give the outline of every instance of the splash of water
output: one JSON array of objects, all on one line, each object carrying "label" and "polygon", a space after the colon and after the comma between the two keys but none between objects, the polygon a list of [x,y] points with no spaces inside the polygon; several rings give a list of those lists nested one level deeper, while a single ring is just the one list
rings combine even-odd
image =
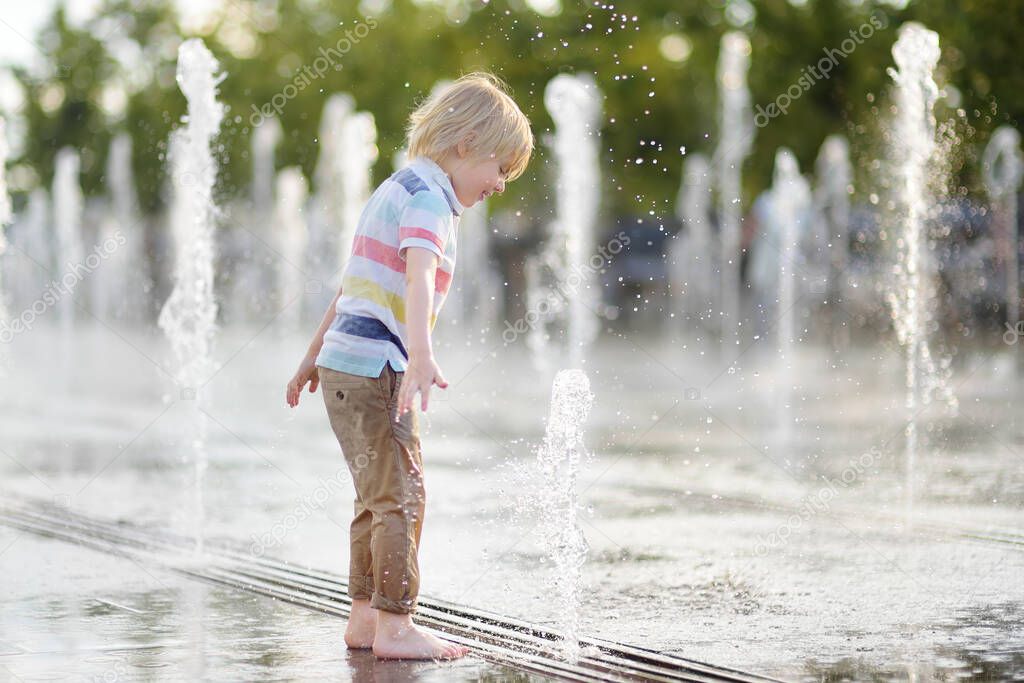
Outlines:
[{"label": "splash of water", "polygon": [[341,143],[342,131],[346,117],[354,110],[354,101],[351,96],[343,93],[335,93],[330,96],[324,106],[318,131],[319,155],[313,178],[315,190],[313,205],[316,215],[311,223],[310,250],[313,270],[331,292],[325,292],[325,296],[331,296],[341,282],[331,282],[332,275],[336,277],[342,272],[349,256],[348,252],[340,253],[338,227],[342,224],[344,209],[341,193],[342,181],[342,164],[341,157],[344,153]]},{"label": "splash of water", "polygon": [[719,203],[721,257],[720,262],[721,277],[722,349],[728,355],[738,342],[741,322],[740,271],[741,219],[742,215],[741,194],[741,177],[743,161],[750,152],[755,129],[747,78],[750,63],[751,45],[745,33],[733,31],[725,34],[722,38],[717,68],[719,128],[719,143],[715,155]]},{"label": "splash of water", "polygon": [[589,275],[588,262],[594,250],[594,232],[599,204],[600,182],[598,143],[599,136],[598,121],[601,112],[600,93],[592,77],[582,74],[558,74],[545,88],[544,103],[557,127],[551,146],[557,161],[556,199],[557,215],[547,249],[541,259],[551,268],[557,287],[568,299],[565,316],[567,353],[570,367],[581,367],[586,349],[595,337],[598,329],[595,313],[600,304]]},{"label": "splash of water", "polygon": [[[570,369],[561,370],[554,376],[549,416],[545,437],[536,455],[541,490],[527,503],[539,513],[541,524],[540,541],[554,568],[553,584],[548,591],[555,599],[563,655],[574,662],[579,656],[579,596],[587,545],[577,521],[577,481],[582,449],[582,424],[589,413],[593,398],[582,366],[585,351],[597,333],[596,314],[597,300],[587,270],[594,243],[594,232],[599,200],[598,132],[596,123],[600,113],[600,94],[591,76],[562,74],[548,82],[544,101],[557,127],[551,145],[558,163],[557,216],[548,245],[540,259],[527,268],[530,291],[527,308],[536,315],[543,315],[538,299],[541,269],[552,279],[568,309],[563,316]],[[533,327],[531,348],[536,358],[548,359],[536,337],[545,333],[543,320]]]},{"label": "splash of water", "polygon": [[174,186],[171,213],[171,228],[175,247],[174,288],[158,317],[158,324],[168,338],[177,362],[175,379],[184,399],[191,400],[194,407],[189,433],[195,464],[195,532],[198,552],[203,551],[203,482],[207,463],[205,422],[201,413],[210,399],[205,385],[213,371],[212,345],[216,329],[217,303],[214,294],[214,233],[217,211],[212,195],[218,168],[211,147],[212,139],[218,132],[225,109],[216,99],[218,85],[224,75],[217,75],[219,65],[200,39],[190,39],[180,45],[178,55],[177,82],[188,102],[186,125],[171,134],[169,156]]},{"label": "splash of water", "polygon": [[494,285],[495,269],[490,262],[490,244],[493,236],[489,230],[488,203],[485,199],[464,211],[460,218],[457,236],[457,250],[461,272],[460,283],[453,293],[453,310],[457,312],[467,333],[477,332],[494,320],[497,315],[494,302],[490,297],[500,295]]},{"label": "splash of water", "polygon": [[0,247],[5,246],[4,236],[2,228],[10,223],[13,217],[13,214],[6,177],[6,164],[9,152],[6,133],[6,120],[0,115]]},{"label": "splash of water", "polygon": [[956,404],[939,366],[949,367],[944,358],[937,364],[928,342],[929,311],[925,308],[930,296],[925,276],[931,269],[926,223],[933,202],[930,191],[930,167],[945,167],[933,159],[940,148],[936,145],[936,121],[933,111],[939,90],[932,76],[940,56],[938,34],[913,21],[902,25],[892,51],[897,68],[888,70],[896,85],[896,101],[897,113],[894,130],[895,200],[900,216],[897,264],[895,278],[888,296],[898,340],[905,349],[906,363],[905,375],[907,424],[905,432],[905,501],[907,526],[911,523],[918,442],[918,407],[929,402],[933,394],[940,392],[950,405]]},{"label": "splash of water", "polygon": [[997,238],[998,242],[997,253],[1004,270],[1005,278],[1006,326],[1011,333],[1017,330],[1020,319],[1020,279],[1018,247],[1019,243],[1018,204],[1017,194],[1024,178],[1024,160],[1020,151],[1021,136],[1017,130],[1009,126],[1001,126],[994,131],[984,153],[982,161],[983,180],[994,207],[998,227]]},{"label": "splash of water", "polygon": [[[777,342],[777,393],[774,401],[777,411],[776,449],[783,454],[792,448],[793,399],[796,380],[801,374],[796,364],[795,349],[797,339],[803,334],[798,328],[797,319],[803,320],[803,315],[799,313],[797,286],[806,284],[797,275],[798,263],[804,268],[802,248],[808,229],[811,199],[809,184],[802,176],[795,155],[786,148],[780,148],[776,153],[772,187],[770,191],[770,230],[781,251],[779,261],[777,287],[778,322],[776,326]],[[775,246],[761,245],[773,250]]]},{"label": "splash of water", "polygon": [[847,347],[849,342],[848,327],[840,323],[841,317],[838,308],[845,297],[846,273],[849,261],[848,235],[850,216],[850,197],[852,186],[852,168],[848,143],[845,137],[838,135],[830,135],[824,140],[815,164],[815,185],[813,197],[815,222],[814,247],[812,254],[820,265],[819,269],[825,282],[824,291],[826,295],[829,331],[834,352]]},{"label": "splash of water", "polygon": [[[5,277],[3,257],[7,249],[7,243],[5,234],[6,226],[11,222],[13,215],[6,178],[6,163],[9,149],[8,148],[6,133],[6,120],[0,115],[0,325],[5,325],[9,319],[6,301],[7,299],[4,284]],[[3,343],[0,347],[0,375],[6,376],[9,366],[9,358],[6,350],[7,344]],[[0,342],[6,342],[0,334]]]},{"label": "splash of water", "polygon": [[135,223],[139,209],[134,184],[132,168],[132,144],[131,137],[124,132],[116,134],[111,143],[107,171],[109,178],[109,189],[114,213],[117,218],[117,222],[126,230]]},{"label": "splash of water", "polygon": [[350,256],[355,235],[361,213],[371,191],[371,174],[372,168],[378,157],[378,149],[376,145],[377,132],[373,115],[367,112],[351,112],[345,117],[341,132],[338,159],[341,164],[340,173],[341,177],[340,196],[342,211],[342,218],[339,239],[339,264],[344,265]]},{"label": "splash of water", "polygon": [[544,259],[544,253],[525,260],[524,269],[526,311],[528,316],[533,316],[533,320],[526,320],[533,323],[527,328],[526,343],[530,353],[530,358],[534,368],[542,377],[551,376],[552,354],[548,351],[549,334],[546,326],[551,317],[548,312],[549,301],[546,297],[549,289],[546,285],[545,277],[549,271]]},{"label": "splash of water", "polygon": [[[78,153],[73,149],[65,147],[57,153],[53,186],[54,219],[57,239],[57,267],[60,274],[71,271],[84,260],[84,248],[82,242],[82,221],[83,201],[79,178],[80,162]],[[74,302],[71,296],[62,296],[58,305],[58,312],[63,343],[67,346],[70,342],[75,315]]]},{"label": "splash of water", "polygon": [[340,284],[340,279],[350,255],[360,213],[369,194],[372,167],[378,157],[379,151],[376,145],[376,130],[373,118],[369,113],[356,112],[354,99],[348,93],[334,93],[325,104],[318,131],[320,155],[313,175],[314,197],[311,204],[309,262],[310,269],[325,286],[320,300],[310,298],[310,311],[319,316]]},{"label": "splash of water", "polygon": [[796,289],[797,283],[796,268],[801,256],[801,244],[806,231],[811,198],[809,185],[800,172],[796,158],[791,151],[781,147],[776,154],[772,187],[771,191],[774,220],[780,228],[780,239],[782,252],[780,262],[778,305],[779,309],[778,340],[780,362],[790,370],[793,357],[795,340],[799,334],[796,323]]},{"label": "splash of water", "polygon": [[[265,313],[276,313],[280,310],[272,307],[276,302],[277,267],[281,266],[279,259],[253,257],[276,242],[279,236],[274,223],[275,197],[275,169],[276,147],[282,135],[281,126],[276,116],[267,116],[251,129],[250,152],[252,163],[252,174],[248,200],[243,206],[231,210],[232,214],[217,242],[222,252],[218,257],[219,262],[228,265],[223,276],[225,286],[222,295],[220,317],[226,325],[243,324],[263,318]],[[289,267],[291,262],[282,265]]]},{"label": "splash of water", "polygon": [[688,328],[695,319],[710,319],[711,314],[717,307],[717,287],[713,286],[719,277],[719,266],[716,260],[720,251],[711,224],[712,181],[710,161],[703,154],[692,154],[685,160],[683,178],[676,201],[676,214],[682,224],[681,232],[672,242],[670,257],[677,291],[684,291],[686,322]]},{"label": "splash of water", "polygon": [[320,153],[314,175],[318,191],[322,193],[320,199],[337,213],[332,216],[340,219],[341,208],[338,202],[338,187],[331,187],[330,182],[340,182],[341,163],[339,156],[343,151],[341,144],[342,130],[345,118],[355,109],[353,97],[345,93],[334,93],[325,102],[318,131]]},{"label": "splash of water", "polygon": [[[9,228],[8,235],[10,243],[19,254],[25,254],[27,258],[8,259],[4,266],[5,286],[13,308],[21,308],[36,297],[51,278],[54,245],[49,232],[51,228],[49,195],[45,187],[37,186],[29,194],[27,206],[16,218],[15,223]],[[39,268],[38,264],[44,264],[44,269]]]},{"label": "splash of water", "polygon": [[291,265],[303,262],[308,243],[308,232],[303,209],[308,195],[307,183],[299,167],[290,167],[282,170],[277,177],[276,206],[274,214],[275,235],[278,241],[278,250],[283,256],[279,265],[277,289],[279,296],[278,306],[283,309],[281,315],[284,329],[297,329],[301,318],[301,300],[305,286],[305,278],[302,272]]},{"label": "splash of water", "polygon": [[253,162],[252,183],[252,201],[257,217],[266,217],[271,210],[275,195],[275,149],[282,135],[282,131],[280,123],[276,116],[270,116],[265,119],[262,124],[254,129],[251,141],[251,153]]},{"label": "splash of water", "polygon": [[132,146],[130,136],[120,132],[111,141],[106,168],[110,205],[102,219],[99,242],[112,249],[104,265],[91,275],[93,284],[91,300],[94,314],[103,321],[112,318],[126,320],[141,320],[147,304],[147,295],[151,289],[144,268],[143,239],[131,165]]},{"label": "splash of water", "polygon": [[588,417],[593,398],[586,374],[577,368],[558,371],[553,382],[550,408],[544,440],[536,453],[542,491],[537,500],[537,512],[540,517],[539,535],[542,547],[554,568],[554,584],[549,592],[555,601],[557,628],[564,638],[561,642],[562,653],[571,661],[576,661],[580,654],[579,637],[579,598],[582,582],[582,569],[589,548],[577,520],[578,506],[576,483],[583,450],[583,424]]}]

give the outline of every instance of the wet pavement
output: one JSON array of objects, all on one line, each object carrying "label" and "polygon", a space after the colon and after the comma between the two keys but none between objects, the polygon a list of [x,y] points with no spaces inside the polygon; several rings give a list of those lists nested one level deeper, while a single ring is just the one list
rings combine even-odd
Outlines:
[{"label": "wet pavement", "polygon": [[[586,434],[591,455],[580,474],[583,529],[590,546],[581,607],[582,633],[791,680],[1024,679],[1024,434],[1019,421],[1019,385],[1004,348],[960,353],[953,381],[961,405],[955,415],[931,405],[922,417],[923,446],[913,472],[914,505],[906,523],[900,356],[886,346],[834,358],[808,350],[796,368],[776,369],[756,348],[721,363],[698,346],[638,338],[604,340],[586,364],[596,398]],[[77,676],[111,680],[192,678],[301,680],[320,676],[355,680],[514,680],[512,672],[475,660],[443,665],[377,665],[340,648],[340,620],[263,598],[198,583],[165,571],[0,526],[0,678],[39,680]],[[197,520],[189,445],[182,434],[197,408],[160,376],[166,345],[153,335],[96,329],[75,340],[75,353],[65,353],[40,329],[15,341],[13,375],[0,392],[0,489],[84,512],[188,532]],[[436,353],[451,387],[436,392],[422,423],[428,500],[421,557],[424,594],[550,626],[550,570],[534,535],[536,521],[515,508],[519,492],[530,484],[531,448],[542,438],[551,378],[534,370],[520,348],[491,354],[497,345],[467,344],[441,332]],[[210,466],[202,489],[206,534],[247,543],[251,551],[341,573],[347,565],[347,528],[353,497],[319,394],[304,394],[296,412],[284,407],[284,386],[306,341],[255,330],[225,332],[217,347],[223,367],[205,387],[213,399],[205,408]],[[56,365],[49,359],[78,355],[90,362]],[[793,395],[788,409],[778,397],[786,384]]]},{"label": "wet pavement", "polygon": [[[267,598],[184,578],[170,571],[0,526],[0,548],[8,548],[0,561],[5,578],[0,647],[0,680],[81,680],[104,681],[157,680],[296,680],[413,681],[528,680],[522,672],[485,662],[474,656],[448,663],[381,661],[367,651],[347,651],[341,637],[343,620]],[[529,680],[546,680],[532,675]]]}]

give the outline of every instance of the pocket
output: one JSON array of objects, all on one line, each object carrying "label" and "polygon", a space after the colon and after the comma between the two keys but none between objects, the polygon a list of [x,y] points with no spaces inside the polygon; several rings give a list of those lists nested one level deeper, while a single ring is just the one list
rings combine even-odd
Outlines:
[{"label": "pocket", "polygon": [[340,400],[345,398],[346,394],[371,385],[377,381],[375,379],[332,370],[320,368],[320,384],[325,396],[334,396]]},{"label": "pocket", "polygon": [[402,381],[406,372],[402,371],[396,371],[388,365],[389,382],[385,385],[388,390],[389,406],[393,407],[397,402],[398,395]]}]

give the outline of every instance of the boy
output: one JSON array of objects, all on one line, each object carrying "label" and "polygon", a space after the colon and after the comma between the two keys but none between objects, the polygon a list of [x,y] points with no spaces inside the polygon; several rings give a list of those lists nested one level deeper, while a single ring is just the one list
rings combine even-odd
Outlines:
[{"label": "boy", "polygon": [[464,76],[426,101],[411,116],[408,131],[408,164],[376,188],[361,216],[341,285],[287,391],[287,404],[296,406],[305,383],[313,393],[321,382],[328,415],[350,470],[356,490],[355,515],[350,531],[351,552],[349,586],[352,608],[344,639],[349,648],[371,648],[378,657],[404,659],[449,659],[463,656],[469,650],[443,641],[417,628],[412,621],[419,586],[418,551],[425,502],[417,415],[413,409],[414,395],[421,394],[421,410],[427,411],[430,389],[435,384],[442,389],[448,386],[432,353],[430,334],[447,293],[454,269],[459,218],[464,210],[492,194],[523,173],[535,144],[528,120],[505,91],[502,82],[490,74],[476,73]]}]

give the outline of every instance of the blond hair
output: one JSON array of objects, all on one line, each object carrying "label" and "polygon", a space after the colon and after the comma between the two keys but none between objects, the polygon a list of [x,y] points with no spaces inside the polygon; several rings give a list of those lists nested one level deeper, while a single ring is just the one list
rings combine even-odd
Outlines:
[{"label": "blond hair", "polygon": [[527,118],[508,94],[506,85],[494,75],[482,72],[475,72],[463,76],[450,85],[436,91],[411,114],[408,129],[408,158],[423,156],[439,161],[461,141],[466,140],[471,133],[475,134],[468,146],[472,155],[478,157],[492,156],[501,160],[510,159],[507,175],[507,181],[514,180],[524,172],[534,147],[534,138]]}]

